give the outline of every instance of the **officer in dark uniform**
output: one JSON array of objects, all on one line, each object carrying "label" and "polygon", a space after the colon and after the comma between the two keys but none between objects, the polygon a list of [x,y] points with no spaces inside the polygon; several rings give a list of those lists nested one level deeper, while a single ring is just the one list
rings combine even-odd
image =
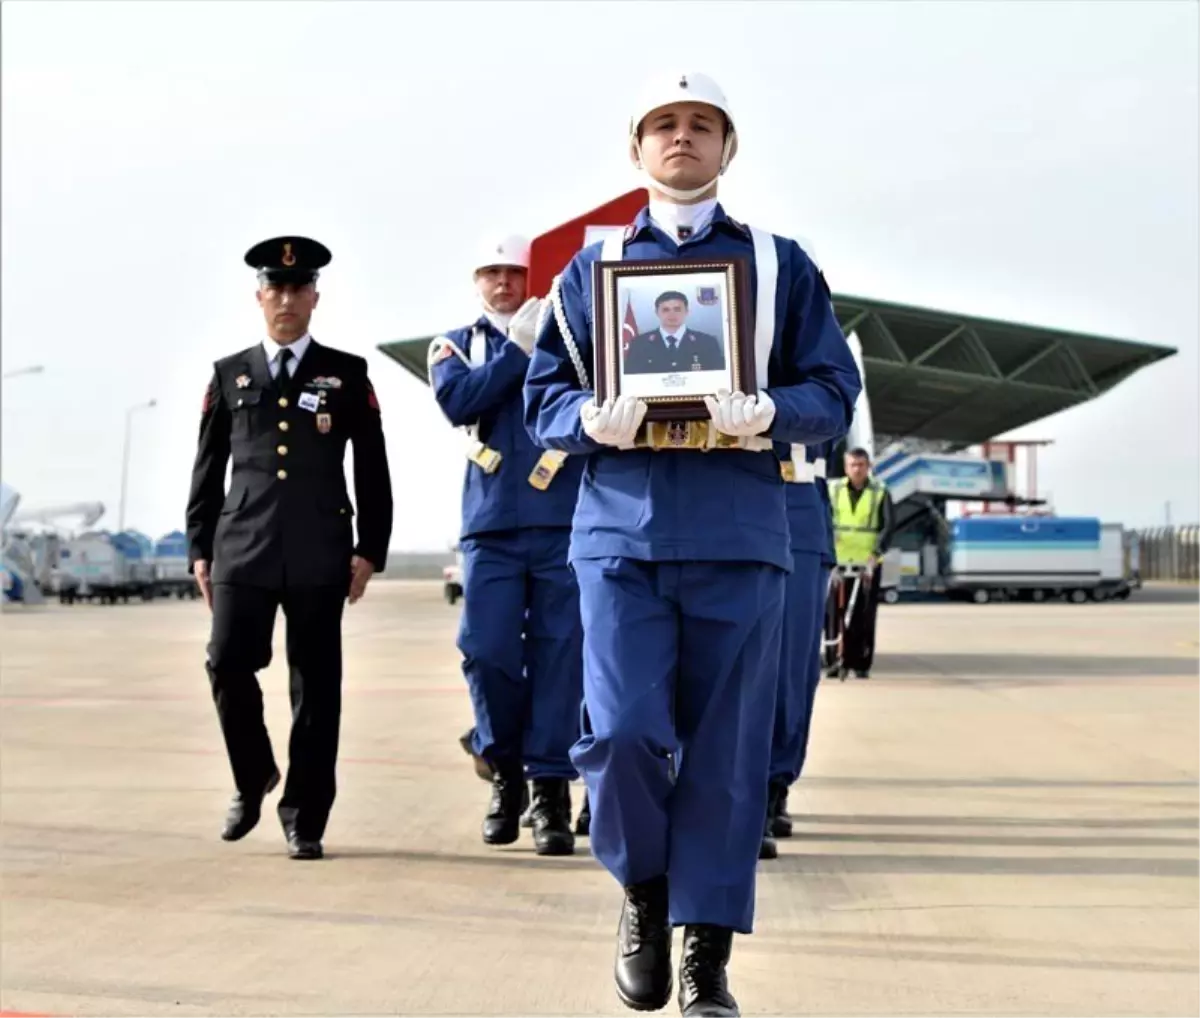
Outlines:
[{"label": "officer in dark uniform", "polygon": [[[316,859],[334,798],[342,679],[341,624],[344,600],[358,601],[372,573],[384,569],[392,524],[393,502],[380,410],[363,358],[318,344],[307,329],[319,296],[315,288],[319,270],[331,261],[330,251],[314,240],[293,236],[263,241],[244,256],[259,277],[257,299],[266,319],[267,339],[217,362],[203,402],[198,448],[187,509],[189,563],[213,616],[207,670],[237,789],[221,837],[232,842],[245,836],[259,821],[263,799],[281,780],[263,718],[263,699],[255,673],[270,664],[276,609],[282,606],[287,622],[287,647],[293,715],[287,780],[278,809],[292,859]],[[355,544],[344,470],[346,441],[353,442],[359,541]],[[233,460],[229,493],[224,488],[227,461]]]},{"label": "officer in dark uniform", "polygon": [[626,374],[661,373],[696,370],[722,370],[725,366],[724,352],[717,337],[685,326],[689,305],[686,295],[677,291],[667,291],[656,297],[655,308],[660,321],[660,328],[636,336],[630,343],[625,360]]}]

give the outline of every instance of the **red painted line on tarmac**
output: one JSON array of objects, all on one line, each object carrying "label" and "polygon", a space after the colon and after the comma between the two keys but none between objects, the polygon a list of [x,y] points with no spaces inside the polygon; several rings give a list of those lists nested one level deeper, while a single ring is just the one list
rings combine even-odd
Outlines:
[{"label": "red painted line on tarmac", "polygon": [[[102,694],[98,695],[80,694],[47,697],[43,695],[27,696],[18,694],[0,696],[0,706],[29,706],[34,707],[93,706],[100,703],[107,704],[171,702],[189,702],[197,699],[196,694],[136,695],[120,695]],[[459,685],[431,687],[383,687],[350,691],[348,696],[396,696],[465,693],[464,687]]]},{"label": "red painted line on tarmac", "polygon": [[13,1011],[7,1010],[0,1010],[0,1018],[54,1018],[51,1015],[42,1013]]}]

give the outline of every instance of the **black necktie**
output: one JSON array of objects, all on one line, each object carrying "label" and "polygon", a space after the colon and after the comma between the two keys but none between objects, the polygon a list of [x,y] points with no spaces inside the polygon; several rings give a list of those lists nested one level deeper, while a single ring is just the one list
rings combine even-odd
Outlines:
[{"label": "black necktie", "polygon": [[288,365],[294,357],[293,353],[290,349],[285,347],[280,352],[278,356],[278,372],[276,376],[275,383],[276,388],[281,391],[286,388],[290,380],[290,376],[288,372]]}]

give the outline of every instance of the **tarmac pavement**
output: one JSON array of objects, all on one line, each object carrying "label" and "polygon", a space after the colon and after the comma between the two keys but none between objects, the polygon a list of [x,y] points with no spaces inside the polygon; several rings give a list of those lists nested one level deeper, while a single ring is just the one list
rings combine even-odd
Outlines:
[{"label": "tarmac pavement", "polygon": [[[289,861],[270,797],[258,829],[236,845],[218,839],[232,784],[202,665],[209,617],[201,602],[19,608],[0,617],[0,1009],[54,1015],[366,1014],[591,1015],[624,1013],[610,981],[620,891],[581,845],[574,858],[538,859],[527,831],[509,848],[484,847],[478,829],[488,794],[456,742],[471,718],[453,640],[459,611],[443,603],[438,583],[376,581],[345,617],[346,672],[338,796],[320,863]],[[871,680],[821,683],[808,772],[790,796],[798,833],[760,871],[756,935],[736,939],[730,980],[744,1014],[934,1014],[1167,1015],[1200,1013],[1197,612],[1194,589],[1150,588],[1122,604],[880,606],[880,651]],[[270,729],[282,765],[289,721],[281,617],[274,661],[263,677]]]}]

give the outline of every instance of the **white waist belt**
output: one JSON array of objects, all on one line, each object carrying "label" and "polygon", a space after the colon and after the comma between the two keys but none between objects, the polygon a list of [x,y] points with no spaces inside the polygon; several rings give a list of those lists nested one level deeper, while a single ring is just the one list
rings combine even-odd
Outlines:
[{"label": "white waist belt", "polygon": [[792,445],[791,471],[784,473],[785,480],[789,483],[801,484],[806,483],[814,483],[817,478],[825,479],[827,475],[826,459],[818,457],[812,464],[806,461],[806,449],[803,444]]}]

